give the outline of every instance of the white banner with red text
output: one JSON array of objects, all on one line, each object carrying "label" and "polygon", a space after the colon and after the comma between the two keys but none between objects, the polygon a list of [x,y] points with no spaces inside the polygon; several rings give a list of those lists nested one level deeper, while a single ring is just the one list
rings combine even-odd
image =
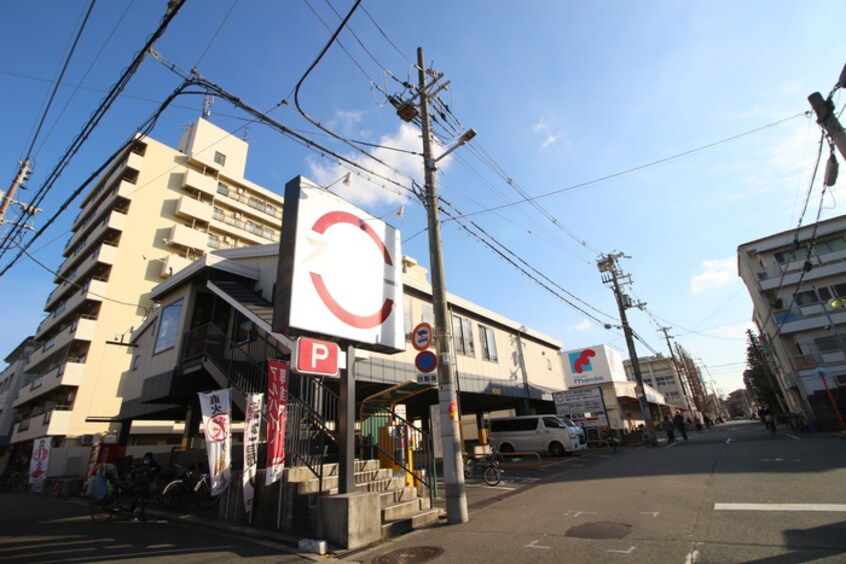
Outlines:
[{"label": "white banner with red text", "polygon": [[28,483],[34,486],[33,490],[38,491],[42,482],[45,480],[48,466],[51,449],[51,437],[43,437],[34,441],[30,464]]},{"label": "white banner with red text", "polygon": [[227,488],[231,480],[231,455],[230,451],[231,443],[231,413],[230,390],[224,389],[210,392],[198,392],[203,422],[208,460],[212,495],[218,495]]}]

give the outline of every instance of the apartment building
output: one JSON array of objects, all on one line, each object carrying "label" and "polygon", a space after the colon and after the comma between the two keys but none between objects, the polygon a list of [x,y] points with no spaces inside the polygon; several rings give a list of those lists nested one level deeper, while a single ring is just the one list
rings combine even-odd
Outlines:
[{"label": "apartment building", "polygon": [[[688,395],[671,358],[660,356],[638,357],[638,362],[644,384],[651,386],[663,395],[667,405],[683,408],[688,411],[695,410],[695,405],[688,399]],[[624,360],[624,366],[628,381],[636,381],[634,371],[630,360]]]},{"label": "apartment building", "polygon": [[248,144],[201,118],[185,131],[175,149],[148,137],[137,137],[122,150],[83,197],[55,279],[56,287],[47,298],[44,308],[47,315],[36,331],[37,346],[26,365],[27,378],[13,403],[20,416],[12,431],[11,442],[19,443],[45,436],[58,437],[53,446],[72,446],[89,443],[93,434],[105,432],[121,409],[120,379],[133,357],[128,337],[153,313],[152,289],[213,249],[245,247],[279,240],[283,197],[244,179]]},{"label": "apartment building", "polygon": [[753,320],[757,326],[763,350],[785,402],[784,409],[802,414],[820,429],[840,429],[838,410],[842,414],[846,408],[846,312],[843,307],[846,296],[846,216],[839,216],[828,220],[775,234],[738,246],[738,272],[748,290],[753,303]]},{"label": "apartment building", "polygon": [[7,447],[10,443],[15,412],[13,404],[17,396],[18,390],[23,384],[26,378],[25,369],[29,356],[36,346],[34,339],[30,336],[25,339],[4,359],[7,364],[6,368],[0,373],[0,449]]}]

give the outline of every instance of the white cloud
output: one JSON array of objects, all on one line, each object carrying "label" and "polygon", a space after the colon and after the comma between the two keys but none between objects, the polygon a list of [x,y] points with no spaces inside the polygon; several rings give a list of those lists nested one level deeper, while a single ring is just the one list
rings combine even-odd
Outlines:
[{"label": "white cloud", "polygon": [[[378,147],[369,151],[378,161],[359,153],[344,155],[350,160],[359,164],[363,169],[355,169],[350,178],[350,185],[338,182],[330,187],[331,191],[357,205],[364,206],[397,205],[408,202],[409,193],[386,178],[390,179],[406,187],[412,186],[408,177],[414,178],[419,185],[423,184],[422,178],[423,168],[422,158],[416,154]],[[387,147],[419,153],[422,149],[420,131],[413,126],[403,123],[394,134],[381,137],[377,143]],[[310,178],[320,185],[327,186],[341,178],[350,170],[349,166],[326,164],[322,161],[312,160],[309,164]],[[448,156],[438,162],[439,170],[448,167],[452,157]],[[379,175],[371,174],[365,171],[371,171]],[[441,146],[434,151],[443,150]]]},{"label": "white cloud", "polygon": [[535,133],[544,136],[540,146],[542,150],[547,148],[559,141],[564,136],[558,131],[553,129],[550,123],[541,118],[533,125],[532,130]]},{"label": "white cloud", "polygon": [[593,324],[587,319],[583,319],[582,321],[575,325],[567,327],[567,331],[571,331],[580,332],[586,331],[592,328]]},{"label": "white cloud", "polygon": [[724,259],[708,260],[703,262],[703,272],[695,276],[691,279],[691,290],[692,294],[697,295],[712,290],[720,288],[730,283],[737,277],[736,272],[736,257],[729,257]]}]

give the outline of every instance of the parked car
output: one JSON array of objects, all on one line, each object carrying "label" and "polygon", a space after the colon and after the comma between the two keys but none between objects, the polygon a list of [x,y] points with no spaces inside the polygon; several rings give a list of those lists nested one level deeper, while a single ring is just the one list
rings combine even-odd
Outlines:
[{"label": "parked car", "polygon": [[560,456],[586,449],[587,445],[586,437],[583,429],[575,424],[568,417],[553,415],[533,415],[491,419],[490,424],[490,440],[501,453],[519,452],[531,452],[548,453],[554,456]]}]

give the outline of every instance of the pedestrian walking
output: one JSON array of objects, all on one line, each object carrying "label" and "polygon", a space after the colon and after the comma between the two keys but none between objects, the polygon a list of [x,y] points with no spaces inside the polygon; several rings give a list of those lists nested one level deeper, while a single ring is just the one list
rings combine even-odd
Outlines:
[{"label": "pedestrian walking", "polygon": [[664,415],[662,423],[662,429],[666,432],[669,445],[675,442],[674,426],[668,415]]},{"label": "pedestrian walking", "polygon": [[688,441],[688,439],[686,427],[686,423],[683,416],[680,411],[677,411],[673,419],[673,423],[678,430],[680,434],[684,441]]}]

